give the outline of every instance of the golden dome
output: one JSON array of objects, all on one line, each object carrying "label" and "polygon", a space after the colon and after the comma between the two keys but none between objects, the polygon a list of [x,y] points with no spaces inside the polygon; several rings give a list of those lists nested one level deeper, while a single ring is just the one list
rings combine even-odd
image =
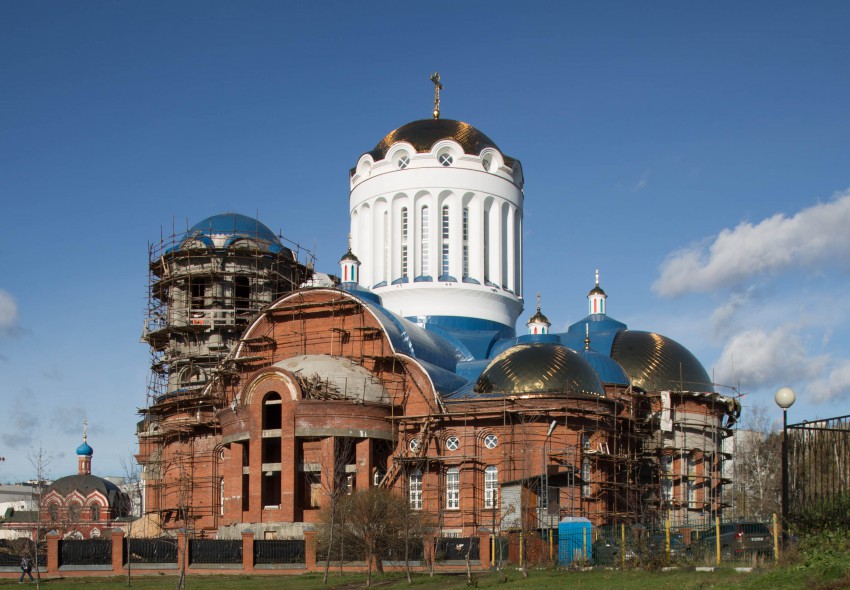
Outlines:
[{"label": "golden dome", "polygon": [[530,394],[605,395],[603,384],[594,370],[580,355],[571,349],[559,344],[542,343],[518,344],[495,357],[480,376],[473,391],[480,394],[525,395]]}]

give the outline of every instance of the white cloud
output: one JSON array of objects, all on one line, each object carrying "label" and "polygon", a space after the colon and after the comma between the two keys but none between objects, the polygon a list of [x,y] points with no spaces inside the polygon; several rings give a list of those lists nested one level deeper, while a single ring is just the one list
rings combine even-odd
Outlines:
[{"label": "white cloud", "polygon": [[729,336],[729,330],[736,325],[734,321],[739,310],[743,308],[752,301],[754,289],[750,288],[743,292],[736,293],[732,293],[724,304],[714,310],[711,316],[711,320],[715,336],[724,338]]},{"label": "white cloud", "polygon": [[807,385],[806,389],[806,393],[810,395],[815,402],[822,402],[834,400],[841,398],[850,399],[850,360],[843,360],[835,364],[828,373],[826,377],[814,381]]},{"label": "white cloud", "polygon": [[0,332],[10,334],[15,333],[18,329],[19,315],[17,303],[13,296],[5,290],[0,289]]},{"label": "white cloud", "polygon": [[796,334],[791,326],[781,326],[770,331],[755,328],[744,331],[732,337],[725,347],[716,365],[716,374],[719,382],[732,385],[740,383],[744,389],[755,389],[789,384],[814,379],[823,374],[830,362],[829,356],[811,356],[807,355],[802,339]]},{"label": "white cloud", "polygon": [[791,218],[779,213],[756,224],[744,222],[733,229],[725,229],[706,245],[697,245],[674,252],[661,266],[660,275],[653,285],[653,290],[663,296],[676,296],[691,292],[702,292],[735,287],[758,275],[778,272],[794,267],[798,268],[845,261],[850,254],[850,190],[840,194],[831,202],[818,204],[802,210]]}]

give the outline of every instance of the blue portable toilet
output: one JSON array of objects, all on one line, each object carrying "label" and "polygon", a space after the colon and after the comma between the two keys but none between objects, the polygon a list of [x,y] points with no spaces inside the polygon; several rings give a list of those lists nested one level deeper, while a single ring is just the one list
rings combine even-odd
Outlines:
[{"label": "blue portable toilet", "polygon": [[560,520],[558,530],[558,560],[560,565],[568,565],[576,561],[584,560],[589,562],[592,557],[592,525],[589,519],[582,517],[565,517]]}]

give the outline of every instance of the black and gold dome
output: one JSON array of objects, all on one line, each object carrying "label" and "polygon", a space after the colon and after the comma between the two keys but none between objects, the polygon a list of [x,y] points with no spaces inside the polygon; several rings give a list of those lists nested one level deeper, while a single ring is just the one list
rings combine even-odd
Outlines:
[{"label": "black and gold dome", "polygon": [[429,152],[434,144],[443,139],[453,140],[460,144],[465,154],[479,155],[483,149],[490,147],[499,149],[493,141],[483,133],[474,127],[464,122],[447,119],[426,119],[411,122],[396,129],[384,137],[369,153],[376,162],[385,158],[390,147],[399,142],[406,142],[412,144],[418,154]]},{"label": "black and gold dome", "polygon": [[605,396],[604,386],[593,368],[576,351],[559,344],[533,343],[516,345],[495,357],[481,374],[474,388],[475,393],[514,396],[541,394],[592,395]]},{"label": "black and gold dome", "polygon": [[625,330],[618,333],[613,342],[610,356],[621,365],[630,378],[632,385],[647,391],[666,390],[700,392],[714,392],[713,385],[705,369],[692,353],[682,345],[669,338],[650,332]]}]

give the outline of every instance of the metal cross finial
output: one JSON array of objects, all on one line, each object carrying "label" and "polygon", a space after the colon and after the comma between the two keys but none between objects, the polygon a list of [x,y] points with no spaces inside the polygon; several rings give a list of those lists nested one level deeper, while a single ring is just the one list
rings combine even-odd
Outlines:
[{"label": "metal cross finial", "polygon": [[433,119],[439,119],[440,113],[440,91],[444,88],[440,80],[440,76],[438,72],[435,72],[429,79],[434,83],[435,87],[434,92],[434,104]]},{"label": "metal cross finial", "polygon": [[599,269],[596,269],[595,274],[595,280],[597,287],[599,284]]},{"label": "metal cross finial", "polygon": [[88,419],[84,418],[84,437],[83,435],[84,442],[87,442],[87,420]]},{"label": "metal cross finial", "polygon": [[586,331],[585,346],[585,350],[589,350],[590,345],[589,328],[589,323],[586,323]]},{"label": "metal cross finial", "polygon": [[540,309],[540,292],[538,292],[537,295],[537,310],[539,313]]},{"label": "metal cross finial", "polygon": [[351,251],[352,239],[352,235],[350,232],[348,235],[348,250]]}]

